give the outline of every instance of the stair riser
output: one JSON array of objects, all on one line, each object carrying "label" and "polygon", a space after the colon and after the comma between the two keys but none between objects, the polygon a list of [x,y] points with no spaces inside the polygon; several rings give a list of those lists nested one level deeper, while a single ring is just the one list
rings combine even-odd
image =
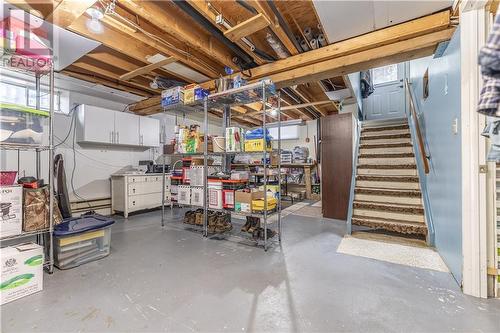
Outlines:
[{"label": "stair riser", "polygon": [[357,172],[358,175],[371,175],[390,176],[417,176],[417,170],[415,169],[358,169]]},{"label": "stair riser", "polygon": [[391,204],[401,204],[418,205],[422,205],[422,201],[419,197],[391,196],[375,195],[363,194],[355,194],[355,201],[367,201],[380,203]]},{"label": "stair riser", "polygon": [[384,154],[388,153],[392,154],[403,153],[413,153],[413,151],[412,147],[393,147],[391,148],[370,148],[372,149],[361,148],[359,151],[360,154]]},{"label": "stair riser", "polygon": [[413,157],[398,157],[394,158],[359,158],[358,160],[358,164],[373,165],[396,165],[411,164],[415,164],[415,158]]},{"label": "stair riser", "polygon": [[356,182],[356,186],[361,187],[377,188],[382,189],[386,188],[387,189],[420,189],[418,183],[410,182],[393,182],[375,181],[361,180],[357,180]]},{"label": "stair riser", "polygon": [[408,214],[393,212],[386,211],[370,210],[355,208],[354,207],[353,214],[357,216],[362,216],[368,218],[379,218],[399,220],[412,222],[419,223],[425,223],[424,216],[422,215],[418,215]]},{"label": "stair riser", "polygon": [[369,221],[357,219],[352,220],[353,225],[364,226],[372,228],[387,230],[392,232],[396,232],[404,234],[413,234],[425,236],[427,235],[427,230],[425,226],[404,224],[405,225],[399,224],[393,224],[374,221]]},{"label": "stair riser", "polygon": [[363,140],[363,137],[361,140],[361,144],[371,145],[380,144],[386,144],[405,143],[410,143],[411,145],[411,140],[408,138],[394,138],[386,139],[388,138],[379,139]]},{"label": "stair riser", "polygon": [[362,132],[362,137],[366,137],[384,135],[391,135],[408,134],[410,133],[408,129],[405,129],[401,130],[394,130],[374,131]]}]

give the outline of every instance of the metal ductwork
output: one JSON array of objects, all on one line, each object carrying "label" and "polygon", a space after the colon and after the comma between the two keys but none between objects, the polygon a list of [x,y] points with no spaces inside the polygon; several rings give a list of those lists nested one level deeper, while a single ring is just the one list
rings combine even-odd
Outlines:
[{"label": "metal ductwork", "polygon": [[197,10],[192,7],[184,0],[180,1],[172,1],[176,5],[184,12],[201,25],[215,37],[235,54],[235,59],[234,63],[236,64],[244,70],[246,69],[250,69],[257,66],[254,60],[242,49],[227,38],[225,37],[223,33],[201,14]]}]

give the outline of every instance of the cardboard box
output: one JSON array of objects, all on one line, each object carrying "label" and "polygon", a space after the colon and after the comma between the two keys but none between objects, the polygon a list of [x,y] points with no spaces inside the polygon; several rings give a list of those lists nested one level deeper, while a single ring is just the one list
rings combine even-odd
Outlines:
[{"label": "cardboard box", "polygon": [[22,186],[16,185],[4,186],[0,187],[0,237],[4,237],[17,235],[22,232],[22,223],[23,213],[22,209],[23,201],[23,190]]},{"label": "cardboard box", "polygon": [[33,243],[26,243],[8,247],[2,248],[1,255],[1,283],[0,290],[1,299],[0,304],[4,304],[43,290],[43,266],[44,258],[43,247]]},{"label": "cardboard box", "polygon": [[251,209],[252,205],[252,201],[258,199],[265,197],[264,196],[264,191],[246,192],[242,190],[237,190],[235,193],[234,199],[235,205],[235,211],[247,212],[249,213],[253,211]]},{"label": "cardboard box", "polygon": [[179,103],[183,102],[183,87],[175,87],[173,88],[167,89],[162,91],[161,96],[161,103],[163,107],[171,105],[179,104]]}]

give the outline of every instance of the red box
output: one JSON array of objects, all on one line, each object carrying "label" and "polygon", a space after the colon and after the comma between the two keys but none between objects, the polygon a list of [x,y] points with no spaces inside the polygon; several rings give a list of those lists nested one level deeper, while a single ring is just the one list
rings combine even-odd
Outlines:
[{"label": "red box", "polygon": [[223,207],[227,209],[234,209],[235,199],[235,190],[224,190],[222,191],[223,203]]}]

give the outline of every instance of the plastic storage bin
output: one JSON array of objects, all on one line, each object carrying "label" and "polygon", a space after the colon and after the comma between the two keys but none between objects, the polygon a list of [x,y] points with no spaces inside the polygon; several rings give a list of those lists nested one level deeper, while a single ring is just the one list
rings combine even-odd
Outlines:
[{"label": "plastic storage bin", "polygon": [[216,209],[222,209],[223,207],[222,194],[222,182],[218,181],[210,181],[209,179],[208,190],[208,204],[209,208]]},{"label": "plastic storage bin", "polygon": [[115,221],[108,217],[97,215],[89,215],[76,218],[71,218],[58,225],[54,229],[54,253],[55,265],[61,269],[69,269],[104,257],[110,254],[111,232],[111,226]]},{"label": "plastic storage bin", "polygon": [[20,106],[12,104],[0,103],[0,143],[5,144],[35,144],[39,145],[47,143],[48,123],[48,112]]},{"label": "plastic storage bin", "polygon": [[178,188],[178,193],[177,198],[178,204],[184,204],[188,205],[191,204],[191,187],[187,185],[179,185]]}]

